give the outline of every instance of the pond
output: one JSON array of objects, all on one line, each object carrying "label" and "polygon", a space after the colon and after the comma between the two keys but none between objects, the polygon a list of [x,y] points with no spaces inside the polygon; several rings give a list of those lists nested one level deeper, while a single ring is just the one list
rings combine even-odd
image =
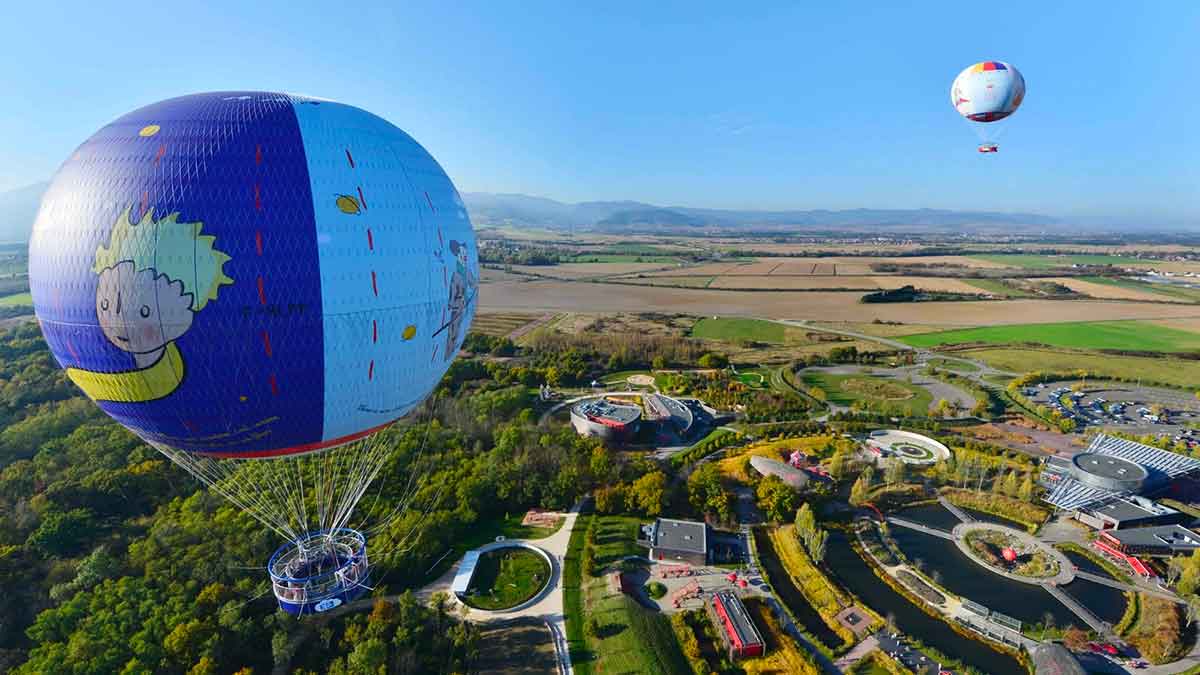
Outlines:
[{"label": "pond", "polygon": [[892,617],[902,632],[917,637],[925,643],[981,671],[997,675],[1014,675],[1027,672],[1014,658],[990,648],[987,644],[962,636],[941,620],[933,618],[911,603],[876,576],[870,567],[851,547],[847,534],[840,531],[830,531],[826,556],[824,561],[826,569],[844,586],[882,615]]},{"label": "pond", "polygon": [[899,548],[912,563],[921,565],[924,571],[951,592],[1028,623],[1040,623],[1047,612],[1052,615],[1056,624],[1061,626],[1080,622],[1074,614],[1040,586],[1015,581],[989,571],[964,555],[952,541],[906,528],[893,526],[890,531]]},{"label": "pond", "polygon": [[[1102,620],[1114,625],[1120,621],[1126,608],[1127,602],[1123,591],[1105,585],[1082,579],[1078,579],[1063,587],[1064,591],[1086,607]],[[1064,551],[1065,555],[1081,570],[1109,578],[1113,577],[1099,565],[1087,557],[1070,551]]]}]

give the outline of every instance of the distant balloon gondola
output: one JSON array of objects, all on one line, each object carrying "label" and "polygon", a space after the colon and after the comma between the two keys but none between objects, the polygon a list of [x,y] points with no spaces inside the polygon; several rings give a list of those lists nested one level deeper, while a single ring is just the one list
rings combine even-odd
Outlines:
[{"label": "distant balloon gondola", "polygon": [[993,124],[1009,117],[1019,108],[1025,96],[1025,81],[1019,71],[1010,64],[998,61],[985,61],[969,66],[956,77],[951,88],[951,101],[957,112],[971,123],[981,141],[978,151],[982,153],[997,153],[1000,146],[995,142],[1002,127]]},{"label": "distant balloon gondola", "polygon": [[457,353],[475,312],[478,260],[473,230],[458,192],[432,156],[406,133],[372,113],[331,101],[276,93],[220,92],[177,97],[147,106],[114,120],[78,147],[57,173],[44,198],[30,242],[30,283],[35,309],[49,347],[70,378],[109,415],[287,540],[268,566],[276,597],[285,610],[299,614],[327,610],[362,593],[369,582],[365,535],[348,526],[354,509],[390,454],[376,433],[410,412],[431,393]]}]

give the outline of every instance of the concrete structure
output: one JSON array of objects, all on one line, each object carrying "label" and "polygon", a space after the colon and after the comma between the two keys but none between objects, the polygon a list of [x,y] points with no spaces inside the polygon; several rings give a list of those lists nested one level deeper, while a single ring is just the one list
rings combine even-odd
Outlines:
[{"label": "concrete structure", "polygon": [[865,441],[868,450],[881,457],[895,457],[907,464],[920,465],[929,465],[950,458],[950,449],[943,444],[924,435],[898,430],[877,430],[871,432]]},{"label": "concrete structure", "polygon": [[572,424],[580,435],[597,437],[610,442],[625,442],[631,439],[637,431],[642,412],[639,407],[622,403],[616,403],[603,398],[583,400],[573,406],[570,413]]},{"label": "concrete structure", "polygon": [[515,549],[519,548],[532,551],[539,555],[546,563],[550,570],[550,576],[536,595],[524,603],[508,610],[495,610],[499,611],[512,611],[534,603],[540,599],[543,593],[557,573],[557,562],[541,547],[519,540],[501,540],[467,552],[457,567],[450,587],[450,591],[456,599],[466,605],[470,606],[468,599],[472,592],[471,584],[481,556],[485,553],[510,548]]},{"label": "concrete structure", "polygon": [[762,656],[765,652],[765,643],[760,633],[754,624],[740,598],[731,591],[723,590],[713,594],[711,600],[706,604],[710,612],[713,623],[717,626],[731,658],[735,660],[748,657]]},{"label": "concrete structure", "polygon": [[1048,490],[1045,500],[1057,508],[1072,511],[1082,509],[1118,497],[1152,494],[1168,487],[1171,481],[1186,474],[1200,471],[1200,460],[1139,443],[1102,434],[1098,434],[1085,452],[1068,459],[1057,457],[1048,458],[1039,480]]},{"label": "concrete structure", "polygon": [[1042,643],[1033,650],[1032,657],[1036,675],[1084,675],[1087,673],[1068,649],[1059,643]]},{"label": "concrete structure", "polygon": [[790,465],[784,462],[753,454],[750,458],[750,463],[753,469],[763,476],[778,476],[785,483],[797,490],[803,489],[809,481],[809,474],[803,470]]},{"label": "concrete structure", "polygon": [[653,523],[642,526],[639,544],[649,548],[649,558],[655,561],[682,561],[699,567],[709,563],[709,547],[708,524],[701,522],[659,518]]},{"label": "concrete structure", "polygon": [[1128,556],[1138,555],[1147,556],[1167,556],[1184,553],[1188,554],[1200,548],[1200,534],[1177,524],[1152,527],[1147,527],[1101,532],[1100,540]]}]

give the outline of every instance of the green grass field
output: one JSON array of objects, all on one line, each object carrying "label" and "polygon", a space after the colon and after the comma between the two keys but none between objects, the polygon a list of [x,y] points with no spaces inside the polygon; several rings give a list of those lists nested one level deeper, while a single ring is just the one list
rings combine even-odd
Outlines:
[{"label": "green grass field", "polygon": [[680,262],[679,258],[674,256],[652,255],[622,254],[598,253],[599,254],[584,253],[571,258],[568,262],[581,263],[635,263],[639,262],[671,264]]},{"label": "green grass field", "polygon": [[524,548],[509,548],[486,552],[480,556],[471,585],[479,592],[468,600],[469,605],[486,610],[497,610],[515,607],[535,596],[546,585],[551,573],[550,565],[537,553]]},{"label": "green grass field", "polygon": [[979,359],[994,367],[1019,373],[1037,371],[1062,373],[1082,369],[1090,371],[1102,376],[1141,381],[1146,384],[1157,383],[1191,390],[1196,389],[1200,378],[1200,362],[1180,359],[1143,357],[1130,357],[1044,349],[986,348],[964,352],[965,356]]},{"label": "green grass field", "polygon": [[2,297],[0,297],[0,306],[32,305],[32,298],[30,292],[26,292]]},{"label": "green grass field", "polygon": [[1034,294],[1022,289],[1008,285],[997,279],[961,279],[966,283],[991,294],[1010,297],[1033,297]]},{"label": "green grass field", "polygon": [[782,344],[787,342],[788,327],[774,322],[755,319],[731,318],[702,318],[692,327],[691,336],[696,338],[729,341],[751,340],[759,342]]},{"label": "green grass field", "polygon": [[1200,288],[1194,288],[1166,283],[1152,283],[1126,278],[1118,278],[1094,276],[1087,276],[1080,279],[1094,283],[1113,286],[1157,294],[1167,298],[1189,302],[1200,302]]},{"label": "green grass field", "polygon": [[967,362],[953,360],[942,358],[932,358],[927,361],[928,365],[941,369],[967,373],[977,372],[980,369],[974,364]]},{"label": "green grass field", "polygon": [[1057,347],[1083,349],[1114,349],[1163,352],[1177,352],[1200,350],[1200,334],[1139,321],[1112,321],[1108,322],[1080,322],[1041,324],[1022,324],[936,332],[903,336],[896,339],[916,347],[934,347],[947,344],[976,342],[994,344],[1036,343]]},{"label": "green grass field", "polygon": [[874,378],[863,375],[839,375],[821,372],[804,372],[801,377],[806,386],[819,388],[825,391],[829,402],[836,404],[849,406],[857,402],[870,406],[887,406],[909,416],[927,416],[932,397],[925,389],[899,380]]},{"label": "green grass field", "polygon": [[1129,267],[1135,266],[1148,267],[1154,266],[1154,261],[1143,261],[1130,257],[1126,257],[1102,255],[1047,255],[1025,254],[996,254],[992,255],[974,255],[969,257],[979,260],[1003,265],[1028,269],[1050,269],[1066,267],[1077,264],[1082,265],[1109,265]]}]

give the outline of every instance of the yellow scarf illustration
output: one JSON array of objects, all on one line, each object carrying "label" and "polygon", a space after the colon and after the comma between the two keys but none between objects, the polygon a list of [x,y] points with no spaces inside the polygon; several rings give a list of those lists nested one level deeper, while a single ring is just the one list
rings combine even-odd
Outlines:
[{"label": "yellow scarf illustration", "polygon": [[152,365],[143,369],[118,372],[101,372],[72,368],[66,368],[67,376],[93,400],[128,403],[145,402],[162,398],[173,392],[180,384],[184,376],[184,365],[182,357],[174,342],[170,342],[165,347],[163,355]]}]

